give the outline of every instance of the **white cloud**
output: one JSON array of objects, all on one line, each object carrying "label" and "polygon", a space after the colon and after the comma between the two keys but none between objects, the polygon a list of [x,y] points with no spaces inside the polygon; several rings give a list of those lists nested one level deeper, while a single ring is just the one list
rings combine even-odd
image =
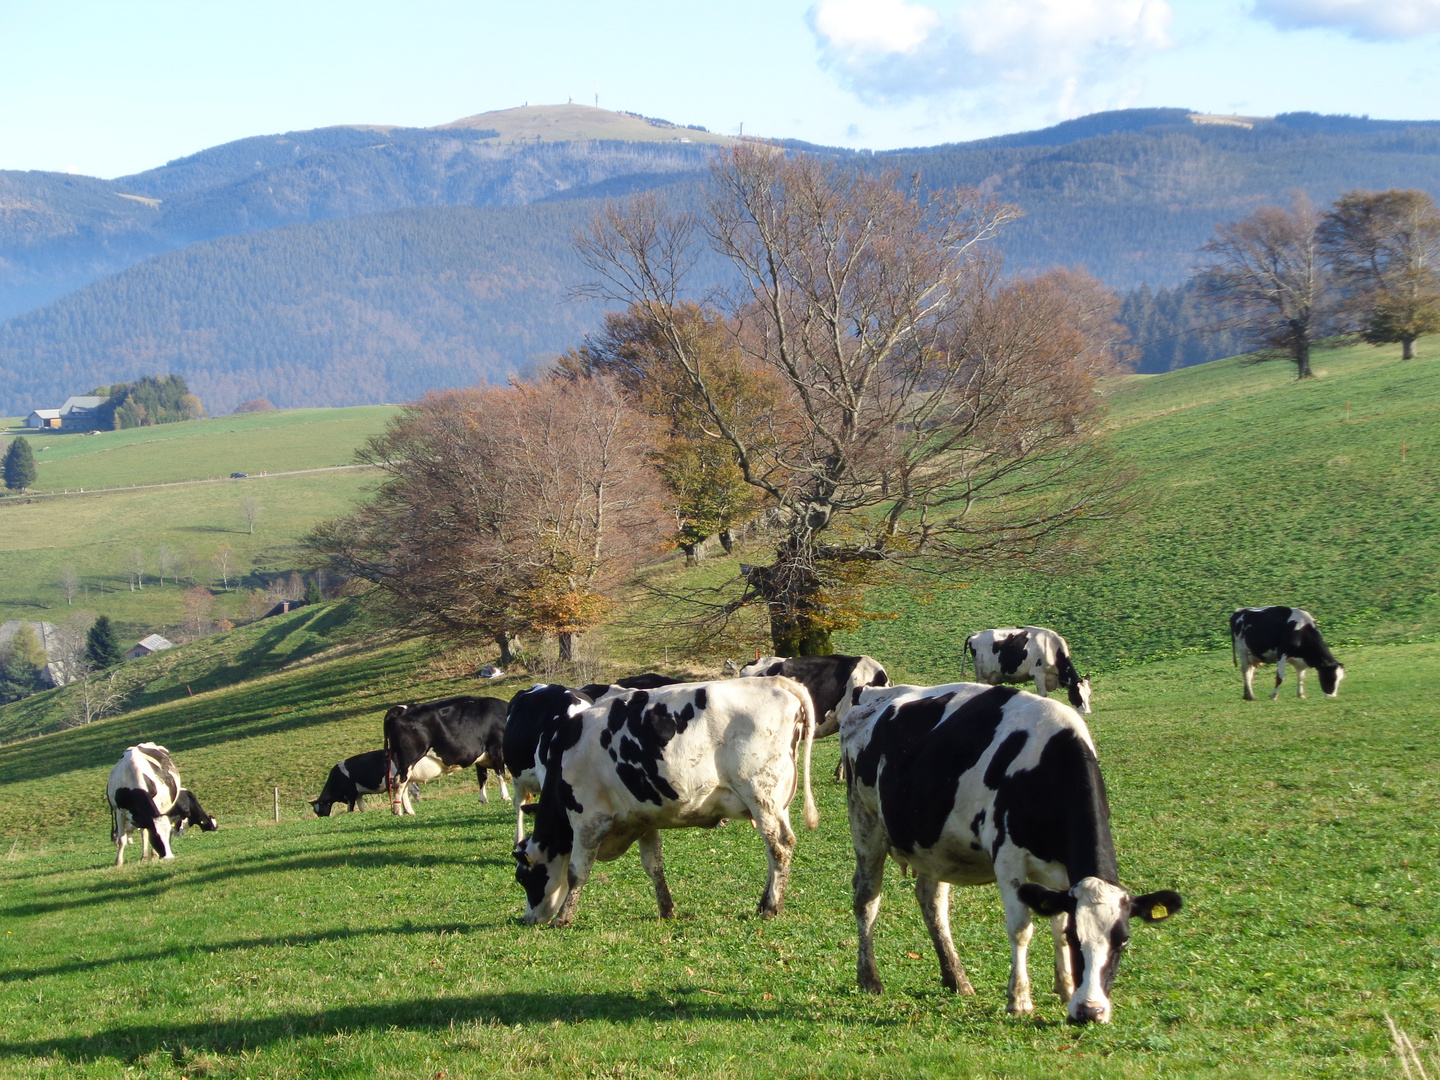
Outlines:
[{"label": "white cloud", "polygon": [[923,98],[967,111],[1045,102],[1058,117],[1074,115],[1095,107],[1114,107],[1111,93],[1136,58],[1169,46],[1170,7],[1166,0],[969,0],[945,13],[924,4],[895,0],[817,0],[807,14],[822,51],[822,61],[850,89],[869,104],[890,105]]},{"label": "white cloud", "polygon": [[1440,0],[1256,0],[1254,14],[1284,29],[1332,28],[1357,38],[1368,40],[1386,40],[1412,38],[1440,31]]}]

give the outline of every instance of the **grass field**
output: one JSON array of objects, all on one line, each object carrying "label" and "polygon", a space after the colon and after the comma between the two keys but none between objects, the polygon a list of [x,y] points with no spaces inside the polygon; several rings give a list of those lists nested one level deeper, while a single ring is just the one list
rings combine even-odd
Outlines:
[{"label": "grass field", "polygon": [[[0,620],[19,618],[62,621],[67,611],[58,583],[65,568],[73,566],[85,584],[72,606],[111,616],[132,638],[177,625],[181,618],[180,587],[158,585],[158,547],[168,545],[182,575],[217,587],[217,618],[230,614],[239,596],[224,591],[212,558],[223,544],[233,549],[235,567],[250,584],[291,570],[296,564],[296,539],[320,520],[348,510],[375,476],[371,470],[350,468],[276,476],[263,474],[348,466],[359,443],[382,428],[394,408],[379,406],[260,413],[90,435],[50,433],[30,436],[40,466],[36,492],[72,492],[41,498],[0,497]],[[130,591],[126,567],[130,550],[138,547],[144,553],[148,582],[143,591]],[[246,497],[258,499],[261,509],[253,536],[241,509]],[[193,484],[183,482],[228,476],[231,472],[249,472],[249,479]],[[94,490],[136,484],[135,490]]]},{"label": "grass field", "polygon": [[[347,658],[319,664],[306,681],[274,676],[245,693],[232,690],[4,750],[0,764],[7,795],[0,832],[16,837],[0,871],[4,1076],[299,1077],[663,1076],[1338,1077],[1394,1075],[1382,1014],[1424,1038],[1440,1028],[1440,938],[1433,822],[1440,805],[1432,695],[1440,645],[1353,648],[1341,699],[1244,703],[1227,653],[1190,656],[1129,669],[1116,678],[1093,724],[1110,790],[1123,877],[1135,887],[1177,887],[1187,906],[1167,927],[1139,931],[1116,985],[1116,1023],[1080,1031],[1065,1025],[1059,1000],[1037,996],[1036,1018],[1012,1021],[1003,1012],[1008,953],[994,889],[961,890],[955,901],[956,939],[979,994],[962,1000],[945,993],[907,882],[890,873],[877,943],[887,993],[876,999],[856,993],[843,787],[820,781],[821,829],[802,837],[786,913],[763,926],[751,915],[764,878],[762,845],[745,826],[669,834],[666,862],[681,917],[661,924],[635,854],[599,868],[571,931],[524,928],[509,852],[512,821],[505,803],[481,806],[459,785],[406,821],[382,812],[300,821],[293,800],[319,786],[319,766],[378,729],[378,701],[334,690],[360,681]],[[174,863],[113,868],[99,791],[118,747],[145,732],[161,737],[222,830],[183,837]],[[404,695],[416,659],[399,648],[368,660],[367,685]],[[286,821],[262,826],[272,782],[285,784]],[[834,740],[820,744],[819,775],[834,761]],[[1040,949],[1031,970],[1042,980],[1046,961]]]},{"label": "grass field", "polygon": [[1062,575],[1036,574],[947,580],[922,602],[903,592],[871,596],[873,608],[899,617],[877,620],[842,639],[845,650],[893,658],[903,678],[940,681],[955,669],[967,635],[977,629],[1030,623],[1055,627],[1068,638],[1082,670],[1112,671],[1136,662],[1228,647],[1227,615],[1239,606],[1290,604],[1311,610],[1331,642],[1403,641],[1431,637],[1440,626],[1440,338],[1423,340],[1417,361],[1399,361],[1399,348],[1361,346],[1319,354],[1320,378],[1297,384],[1287,364],[1248,365],[1229,359],[1160,376],[1131,377],[1111,394],[1115,443],[1139,469],[1131,514],[1084,537],[1076,571]]}]

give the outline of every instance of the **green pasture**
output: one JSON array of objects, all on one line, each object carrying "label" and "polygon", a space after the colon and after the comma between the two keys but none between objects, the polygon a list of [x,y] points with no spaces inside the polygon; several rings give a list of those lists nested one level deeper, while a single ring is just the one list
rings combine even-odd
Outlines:
[{"label": "green pasture", "polygon": [[36,493],[175,482],[185,480],[229,477],[232,472],[261,473],[330,467],[351,464],[356,446],[379,431],[397,410],[392,405],[328,409],[301,409],[216,417],[178,423],[90,434],[75,432],[27,432],[37,463]]},{"label": "green pasture", "polygon": [[[573,929],[525,928],[509,855],[513,824],[507,803],[477,804],[471,781],[434,786],[412,820],[375,812],[318,820],[300,813],[334,759],[376,743],[382,703],[417,691],[431,697],[465,684],[415,679],[433,660],[404,645],[332,659],[0,751],[0,834],[9,838],[0,869],[0,1075],[19,1077],[953,1076],[1016,1077],[1395,1077],[1383,1015],[1424,1039],[1440,1028],[1440,925],[1434,821],[1440,806],[1432,687],[1440,673],[1440,644],[1350,647],[1341,698],[1245,703],[1227,652],[1191,655],[1128,668],[1109,680],[1092,719],[1109,790],[1123,880],[1137,888],[1176,887],[1187,905],[1167,926],[1138,930],[1116,985],[1116,1022],[1082,1030],[1065,1025],[1059,999],[1037,993],[1037,1015],[1016,1021],[1003,1014],[1009,954],[993,887],[957,891],[954,932],[978,995],[960,999],[943,991],[908,881],[891,872],[877,938],[885,995],[857,993],[843,786],[828,780],[836,742],[818,746],[819,831],[802,835],[786,912],[770,924],[752,917],[765,872],[762,844],[746,824],[667,835],[667,866],[680,917],[662,924],[635,854],[598,868]],[[121,747],[145,736],[169,745],[187,782],[222,822],[219,833],[185,835],[171,864],[113,867],[103,802],[104,776]],[[267,824],[273,786],[282,786],[283,822]],[[1037,947],[1031,977],[1048,986],[1048,957]]]},{"label": "green pasture", "polygon": [[1318,353],[1316,379],[1297,383],[1288,364],[1224,360],[1159,376],[1122,379],[1109,395],[1114,443],[1136,471],[1128,515],[1083,534],[1072,566],[1067,572],[957,575],[924,584],[925,596],[901,590],[871,594],[870,607],[881,616],[841,639],[842,649],[882,656],[903,679],[942,681],[958,671],[967,634],[986,627],[1033,624],[1055,627],[1069,639],[1082,671],[1112,671],[1136,662],[1228,647],[1227,615],[1240,606],[1286,604],[1312,610],[1331,644],[1417,640],[1440,631],[1440,338],[1423,339],[1415,361],[1400,361],[1399,348],[1362,345]]}]

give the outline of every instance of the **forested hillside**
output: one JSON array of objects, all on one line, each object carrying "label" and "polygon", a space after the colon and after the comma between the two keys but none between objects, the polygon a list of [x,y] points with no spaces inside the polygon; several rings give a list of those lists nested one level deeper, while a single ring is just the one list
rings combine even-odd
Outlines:
[{"label": "forested hillside", "polygon": [[213,240],[153,258],[0,327],[4,399],[12,410],[64,393],[64,388],[119,380],[134,370],[180,373],[213,413],[227,412],[246,399],[263,396],[283,409],[322,402],[333,405],[409,400],[434,387],[469,385],[486,378],[501,380],[530,357],[562,350],[597,320],[595,305],[569,299],[568,286],[583,276],[570,237],[597,209],[594,201],[580,200],[532,207],[411,209]]},{"label": "forested hillside", "polygon": [[[239,140],[115,182],[45,173],[0,173],[0,317],[15,316],[0,327],[0,413],[54,405],[76,389],[164,370],[182,373],[211,408],[223,409],[260,394],[279,404],[341,404],[387,400],[516,370],[535,355],[570,345],[596,321],[597,309],[565,299],[580,275],[569,241],[602,197],[667,186],[680,205],[698,205],[700,172],[719,137],[652,120],[575,105],[481,114],[442,128],[340,127]],[[1440,195],[1440,124],[1289,114],[1272,119],[1197,118],[1182,108],[1100,113],[1038,131],[969,143],[875,154],[812,146],[806,149],[867,169],[895,168],[930,187],[974,184],[1026,211],[1000,241],[1010,270],[1082,265],[1119,290],[1150,288],[1129,298],[1127,320],[1147,351],[1143,370],[1165,370],[1232,352],[1234,343],[1180,335],[1194,298],[1161,289],[1181,283],[1215,225],[1302,189],[1321,204],[1352,188],[1416,187]],[[477,210],[557,202],[543,211]]]}]

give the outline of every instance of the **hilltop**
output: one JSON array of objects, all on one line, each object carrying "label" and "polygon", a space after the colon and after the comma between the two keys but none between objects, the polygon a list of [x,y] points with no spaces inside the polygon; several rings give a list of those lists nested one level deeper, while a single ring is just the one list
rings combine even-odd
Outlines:
[{"label": "hilltop", "polygon": [[[258,392],[296,404],[373,402],[510,372],[573,341],[598,321],[598,308],[565,302],[583,276],[568,249],[575,229],[604,197],[660,188],[682,210],[701,207],[705,164],[724,137],[577,104],[502,110],[427,129],[355,125],[238,140],[115,181],[37,173],[0,173],[0,200],[16,208],[0,218],[0,337],[0,411],[24,411],[72,392],[73,385],[132,378],[161,361],[221,409]],[[873,153],[786,143],[860,169],[894,169],[932,188],[971,184],[1020,206],[1026,214],[999,241],[1011,271],[1081,264],[1117,289],[1182,280],[1213,226],[1303,189],[1320,204],[1351,188],[1417,187],[1440,194],[1440,124],[1292,114],[1268,118],[1216,118],[1178,108],[1105,112],[1037,130],[974,142]],[[696,290],[723,280],[723,266],[698,267]],[[341,258],[355,273],[328,273],[337,245],[353,253]],[[488,248],[472,238],[491,229],[500,241]]]}]

